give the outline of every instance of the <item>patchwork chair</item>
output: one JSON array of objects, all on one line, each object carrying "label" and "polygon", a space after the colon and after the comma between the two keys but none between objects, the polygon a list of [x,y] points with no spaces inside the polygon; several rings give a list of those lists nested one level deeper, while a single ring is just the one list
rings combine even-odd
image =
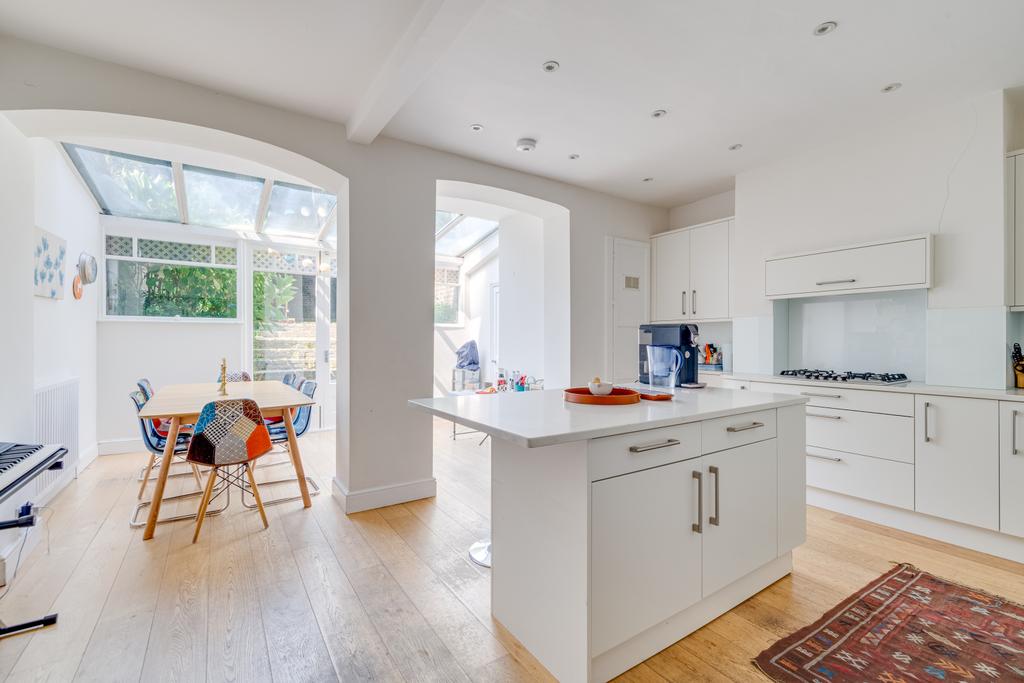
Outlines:
[{"label": "patchwork chair", "polygon": [[[273,444],[281,446],[286,453],[290,452],[290,446],[286,426],[283,422],[283,418],[277,418],[276,422],[266,421],[270,438]],[[311,421],[312,405],[301,407],[293,411],[293,425],[297,439],[308,431]],[[317,382],[313,380],[305,380],[300,377],[300,391],[310,398],[314,398],[317,387]],[[319,495],[320,487],[312,477],[307,476],[306,480],[310,495]],[[264,481],[264,486],[293,483],[298,480],[294,477]],[[301,495],[289,496],[291,497],[276,498],[264,504],[273,505],[300,499]],[[261,465],[261,469],[279,465],[292,464],[290,458]],[[247,501],[245,495],[248,491],[243,490],[242,503],[252,510],[255,506]]]},{"label": "patchwork chair", "polygon": [[[201,412],[188,447],[187,458],[190,463],[211,468],[197,514],[193,543],[198,539],[210,501],[231,486],[247,491],[242,474],[248,479],[249,489],[255,499],[264,527],[269,526],[252,467],[253,461],[272,450],[272,443],[261,412],[256,402],[250,399],[231,399],[206,403]],[[214,489],[217,481],[224,483],[214,496]]]},{"label": "patchwork chair", "polygon": [[[139,478],[141,482],[138,499],[142,499],[154,468],[159,466],[163,458],[168,434],[166,430],[161,433],[156,424],[157,421],[140,417],[138,419],[143,442],[150,454],[148,463],[140,473]],[[184,463],[184,456],[189,444],[190,434],[186,432],[178,435],[174,449],[174,458],[180,458]],[[132,391],[129,395],[138,414],[148,401],[142,391]],[[190,472],[180,472],[169,476],[184,476],[193,475],[200,490],[203,486],[197,467],[192,464]]]},{"label": "patchwork chair", "polygon": [[252,382],[252,376],[246,370],[241,370],[239,371],[231,371],[226,374],[226,378],[227,382]]}]

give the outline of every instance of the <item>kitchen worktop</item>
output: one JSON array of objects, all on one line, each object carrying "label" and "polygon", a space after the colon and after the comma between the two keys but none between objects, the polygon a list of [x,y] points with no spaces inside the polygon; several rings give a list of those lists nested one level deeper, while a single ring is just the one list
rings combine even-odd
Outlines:
[{"label": "kitchen worktop", "polygon": [[807,399],[790,395],[742,391],[722,388],[705,387],[700,389],[676,389],[673,401],[641,401],[637,404],[618,406],[594,406],[565,403],[562,390],[553,390],[457,396],[410,400],[413,406],[424,409],[435,415],[528,448],[547,446],[699,421],[754,411],[803,404]]},{"label": "kitchen worktop", "polygon": [[751,373],[722,374],[722,379],[728,380],[762,382],[797,385],[821,388],[833,387],[837,388],[900,393],[935,395],[995,400],[1024,402],[1024,389],[995,389],[973,388],[933,385],[920,382],[912,382],[900,385],[869,384],[808,380],[787,376]]}]

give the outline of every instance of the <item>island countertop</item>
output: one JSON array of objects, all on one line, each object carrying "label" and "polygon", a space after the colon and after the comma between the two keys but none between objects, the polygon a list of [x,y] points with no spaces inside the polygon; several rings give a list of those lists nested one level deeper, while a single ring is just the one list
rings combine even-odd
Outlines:
[{"label": "island countertop", "polygon": [[410,404],[443,418],[528,448],[540,447],[675,425],[761,410],[803,404],[808,399],[798,396],[707,387],[699,389],[677,389],[672,401],[648,401],[622,406],[597,406],[565,403],[562,390],[554,390],[463,395],[409,400]]}]

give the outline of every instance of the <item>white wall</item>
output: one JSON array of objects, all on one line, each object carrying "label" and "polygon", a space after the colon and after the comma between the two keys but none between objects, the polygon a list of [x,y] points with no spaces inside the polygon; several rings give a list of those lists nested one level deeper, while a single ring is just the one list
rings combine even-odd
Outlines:
[{"label": "white wall", "polygon": [[[236,136],[213,135],[203,129],[176,129],[174,134],[188,136],[191,144],[259,161],[307,178],[311,174],[290,169],[299,154],[347,178],[350,203],[347,225],[339,215],[339,349],[337,486],[349,510],[432,494],[431,419],[407,406],[407,399],[431,394],[433,373],[431,291],[422,284],[430,281],[433,264],[433,225],[437,179],[462,181],[502,188],[557,204],[569,211],[571,310],[569,319],[571,339],[604,339],[604,239],[607,234],[640,240],[668,228],[668,212],[561,183],[382,137],[367,147],[346,142],[344,126],[254,103],[151,74],[7,38],[0,38],[0,105],[5,109],[65,109],[130,114],[141,118],[118,120],[119,131],[143,138],[173,134],[159,119],[228,131]],[[582,382],[603,364],[603,343],[573,345],[570,360],[570,379]],[[109,118],[49,115],[48,123],[85,134],[81,127],[108,127]],[[400,357],[404,362],[382,366],[371,359]],[[252,139],[278,146],[279,151],[252,143]],[[31,117],[23,117],[22,124],[29,127]]]},{"label": "white wall", "polygon": [[675,207],[670,210],[669,223],[671,229],[677,229],[731,217],[735,214],[735,202],[736,194],[735,190],[730,190],[695,201],[688,204]]},{"label": "white wall", "polygon": [[56,144],[48,140],[32,139],[35,174],[35,225],[67,240],[67,281],[64,299],[57,301],[33,297],[35,350],[34,363],[35,387],[41,387],[74,378],[79,379],[79,464],[84,467],[97,454],[97,313],[101,295],[97,283],[84,287],[82,300],[74,300],[70,283],[76,273],[79,253],[86,252],[101,260],[102,253],[98,207]]},{"label": "white wall", "polygon": [[[736,348],[737,371],[768,372],[782,368],[764,367],[763,360],[779,355],[766,352],[763,319],[772,315],[772,303],[763,297],[763,259],[775,255],[925,232],[935,233],[934,285],[927,295],[930,312],[926,380],[970,386],[1002,386],[1005,337],[1005,291],[1003,190],[1004,108],[1002,92],[996,92],[927,112],[823,146],[816,151],[740,174],[736,181],[736,220],[732,254],[730,289],[734,318],[758,318],[743,329],[762,330],[759,336],[740,335],[741,322],[734,327],[737,345],[754,345],[759,350]],[[984,334],[975,339],[976,354],[997,360],[982,367],[967,367],[962,363],[963,351],[954,344],[938,341],[952,339],[953,329],[968,330],[980,320],[984,320]],[[762,359],[756,367],[741,363],[754,358]]]},{"label": "white wall", "polygon": [[27,139],[4,118],[0,116],[0,228],[0,238],[8,257],[0,271],[0,317],[3,322],[0,337],[0,375],[3,379],[3,389],[0,393],[0,441],[31,442],[34,434],[33,391],[34,378],[32,256],[34,213],[33,187],[34,179],[32,148]]},{"label": "white wall", "polygon": [[147,376],[157,390],[164,385],[175,383],[214,382],[218,375],[221,358],[226,357],[229,369],[241,367],[243,325],[239,323],[207,322],[161,322],[103,321],[98,324],[97,342],[98,354],[98,421],[97,428],[102,453],[137,451],[142,447],[135,410],[127,394],[136,389],[136,380]]},{"label": "white wall", "polygon": [[545,327],[544,304],[547,289],[545,283],[544,222],[538,218],[524,214],[517,214],[500,222],[500,236],[499,257],[501,265],[501,286],[499,342],[502,366],[509,372],[518,371],[537,377],[545,377]]}]

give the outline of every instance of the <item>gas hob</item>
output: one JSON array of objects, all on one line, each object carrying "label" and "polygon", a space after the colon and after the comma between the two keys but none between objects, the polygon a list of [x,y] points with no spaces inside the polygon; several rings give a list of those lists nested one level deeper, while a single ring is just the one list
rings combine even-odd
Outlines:
[{"label": "gas hob", "polygon": [[881,385],[894,386],[907,384],[911,381],[905,373],[878,373],[846,371],[842,373],[830,370],[808,369],[795,369],[793,370],[784,370],[780,374],[785,377],[791,377],[800,379],[834,383]]}]

